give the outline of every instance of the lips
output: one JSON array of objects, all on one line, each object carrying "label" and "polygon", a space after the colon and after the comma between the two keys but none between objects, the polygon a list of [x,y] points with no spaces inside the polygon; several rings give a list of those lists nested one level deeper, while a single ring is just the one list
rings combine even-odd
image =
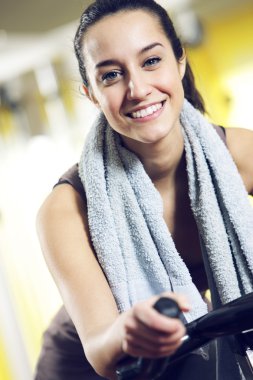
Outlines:
[{"label": "lips", "polygon": [[126,115],[134,119],[141,118],[143,118],[151,115],[161,109],[163,105],[163,102],[159,102],[161,103],[157,103],[133,112],[131,113],[129,113]]}]

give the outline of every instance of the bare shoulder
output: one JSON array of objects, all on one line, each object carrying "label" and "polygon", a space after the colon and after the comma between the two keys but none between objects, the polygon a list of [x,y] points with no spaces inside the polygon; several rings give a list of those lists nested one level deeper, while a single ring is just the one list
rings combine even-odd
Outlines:
[{"label": "bare shoulder", "polygon": [[[91,330],[102,323],[108,322],[114,319],[118,313],[116,305],[109,286],[101,268],[98,262],[91,242],[87,219],[87,211],[85,203],[77,191],[70,184],[62,184],[55,187],[53,191],[49,194],[39,210],[37,218],[37,229],[42,251],[49,269],[53,277],[63,299],[65,305],[71,317],[74,322],[82,340],[84,340],[88,330]],[[103,315],[103,322],[101,319]]]},{"label": "bare shoulder", "polygon": [[251,130],[240,128],[226,128],[226,139],[228,148],[236,164],[244,182],[249,194],[253,194],[253,131]]},{"label": "bare shoulder", "polygon": [[43,224],[44,218],[55,218],[64,216],[65,214],[72,213],[72,216],[76,215],[83,219],[84,223],[87,219],[87,212],[86,203],[84,199],[82,199],[78,192],[71,185],[67,184],[61,184],[56,186],[50,194],[46,198],[40,208],[38,212],[38,219],[37,217],[38,227],[41,221]]},{"label": "bare shoulder", "polygon": [[[49,248],[50,253],[54,250],[50,249],[60,243],[60,239],[65,240],[74,238],[74,232],[82,229],[88,240],[89,240],[89,236],[86,205],[82,200],[80,196],[71,185],[66,184],[62,184],[55,187],[51,193],[47,197],[38,211],[37,220],[37,228],[38,234],[42,247],[43,253],[47,254]],[[62,232],[66,232],[66,235],[61,235]],[[47,246],[49,242],[51,246]]]}]

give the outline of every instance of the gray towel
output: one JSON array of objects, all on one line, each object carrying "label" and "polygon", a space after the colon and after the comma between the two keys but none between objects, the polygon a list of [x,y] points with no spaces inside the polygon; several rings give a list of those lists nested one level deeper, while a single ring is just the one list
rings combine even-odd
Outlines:
[{"label": "gray towel", "polygon": [[[163,206],[161,197],[146,173],[140,159],[122,145],[120,137],[108,124],[102,114],[91,130],[87,138],[79,165],[79,174],[84,186],[87,198],[89,228],[93,245],[99,262],[108,280],[120,311],[126,310],[136,302],[158,293],[169,290],[187,295],[192,305],[191,311],[185,315],[187,321],[191,321],[207,312],[206,306],[193,282],[186,266],[177,250],[163,217]],[[198,227],[204,260],[215,307],[253,291],[253,211],[248,199],[247,194],[236,167],[224,144],[214,129],[206,120],[186,99],[180,116],[184,135],[190,198],[192,210]]]}]

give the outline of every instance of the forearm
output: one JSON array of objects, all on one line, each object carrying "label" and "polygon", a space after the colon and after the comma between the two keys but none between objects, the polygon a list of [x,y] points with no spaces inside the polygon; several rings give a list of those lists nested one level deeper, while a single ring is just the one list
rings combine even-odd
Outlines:
[{"label": "forearm", "polygon": [[[129,310],[116,317],[112,323],[89,332],[84,340],[85,352],[89,361],[97,373],[107,378],[112,379],[116,378],[115,374],[117,362],[126,355],[137,357],[150,358],[159,358],[171,355],[178,348],[181,343],[181,339],[185,332],[185,328],[179,319],[169,318],[158,313],[152,306],[159,297],[151,297],[150,299],[136,304]],[[188,311],[188,307],[183,299],[178,296],[172,295],[177,300],[182,311]]]},{"label": "forearm", "polygon": [[84,348],[87,359],[90,363],[94,369],[100,376],[110,379],[116,379],[116,365],[121,358],[125,356],[125,354],[122,350],[122,320],[125,316],[121,315],[110,325],[103,326],[87,333],[83,343]]}]

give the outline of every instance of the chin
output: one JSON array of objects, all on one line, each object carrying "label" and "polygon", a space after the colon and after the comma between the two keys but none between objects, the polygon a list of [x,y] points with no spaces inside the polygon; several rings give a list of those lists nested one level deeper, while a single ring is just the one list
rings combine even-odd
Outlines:
[{"label": "chin", "polygon": [[138,139],[141,142],[147,144],[154,144],[159,142],[166,138],[166,135],[167,137],[168,133],[151,133],[153,134],[146,135]]},{"label": "chin", "polygon": [[141,137],[143,137],[143,142],[148,143],[156,143],[167,138],[170,133],[172,129],[173,128],[168,128],[168,126],[165,127],[167,128],[157,128],[157,126],[153,131],[149,131],[149,133],[145,133],[145,135]]}]

